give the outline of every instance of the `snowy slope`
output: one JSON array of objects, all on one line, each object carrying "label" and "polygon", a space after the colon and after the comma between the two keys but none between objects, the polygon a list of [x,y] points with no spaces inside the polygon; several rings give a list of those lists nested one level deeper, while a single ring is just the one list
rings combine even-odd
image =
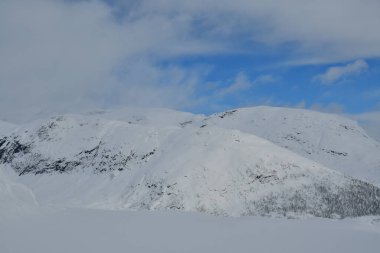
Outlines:
[{"label": "snowy slope", "polygon": [[369,214],[380,214],[380,189],[369,184],[349,178],[254,135],[212,126],[202,127],[180,124],[176,126],[167,126],[163,124],[138,124],[101,118],[97,115],[67,115],[39,121],[22,126],[16,131],[0,140],[0,163],[9,166],[20,175],[19,179],[34,192],[39,203],[53,205],[115,209],[152,210],[169,209],[204,212],[219,215],[235,216],[254,215],[284,215],[288,216],[309,215],[324,217],[336,217],[357,216]]},{"label": "snowy slope", "polygon": [[5,169],[0,164],[0,219],[12,217],[17,217],[24,214],[29,213],[36,209],[37,205],[34,195],[28,188],[21,184],[13,180],[11,176],[7,173],[5,173]]},{"label": "snowy slope", "polygon": [[317,112],[308,110],[283,108],[260,106],[261,107],[243,108],[229,111],[212,115],[201,120],[194,120],[193,125],[208,127],[213,126],[229,129],[235,129],[247,133],[253,134],[266,139],[280,146],[290,150],[300,155],[313,160],[330,168],[335,169],[351,176],[359,178],[380,185],[380,143],[369,137],[365,131],[358,125],[356,121],[336,115]]}]

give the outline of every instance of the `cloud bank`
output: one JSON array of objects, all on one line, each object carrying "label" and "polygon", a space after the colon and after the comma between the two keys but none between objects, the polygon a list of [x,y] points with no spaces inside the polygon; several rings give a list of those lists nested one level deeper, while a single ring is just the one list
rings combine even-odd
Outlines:
[{"label": "cloud bank", "polygon": [[[64,0],[1,0],[0,8],[0,118],[13,121],[25,121],[45,114],[82,110],[91,108],[133,105],[142,106],[161,106],[179,109],[189,109],[212,103],[204,92],[208,72],[212,67],[199,63],[188,66],[179,65],[176,60],[188,57],[235,54],[249,54],[253,56],[277,51],[286,52],[278,64],[303,64],[330,63],[375,57],[380,57],[380,35],[377,31],[380,24],[380,2],[375,0],[324,0],[314,1],[292,0],[281,1],[267,0],[238,0],[234,1],[220,0],[201,1],[147,0],[135,1],[103,0],[84,1]],[[349,73],[348,68],[364,69],[365,61],[357,61],[353,66],[327,72],[324,80],[328,81],[341,78]],[[237,90],[242,91],[252,86],[242,76],[238,76],[235,83],[227,93]]]},{"label": "cloud bank", "polygon": [[350,76],[357,75],[365,71],[369,68],[368,64],[363,60],[356,60],[355,62],[347,64],[348,65],[342,66],[336,66],[328,68],[327,71],[323,74],[319,75],[314,79],[318,80],[324,84],[332,84],[340,80]]},{"label": "cloud bank", "polygon": [[64,112],[113,104],[128,105],[175,106],[179,107],[190,102],[192,87],[202,72],[194,69],[188,71],[177,66],[159,66],[157,62],[163,59],[180,55],[207,53],[217,50],[218,46],[200,42],[184,33],[186,23],[175,18],[169,19],[154,16],[135,20],[117,21],[110,6],[100,1],[58,1],[38,0],[34,1],[12,0],[5,0],[0,3],[0,89],[0,114],[2,118],[13,120],[27,120],[37,114]]}]

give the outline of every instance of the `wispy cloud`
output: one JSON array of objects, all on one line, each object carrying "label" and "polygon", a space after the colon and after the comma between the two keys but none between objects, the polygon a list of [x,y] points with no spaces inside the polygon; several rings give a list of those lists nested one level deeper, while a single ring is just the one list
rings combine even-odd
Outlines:
[{"label": "wispy cloud", "polygon": [[257,43],[272,46],[280,46],[287,42],[295,47],[290,49],[290,61],[302,63],[328,63],[346,61],[363,58],[380,56],[380,35],[377,31],[380,24],[380,17],[378,13],[380,2],[371,0],[324,0],[316,1],[294,0],[275,1],[257,0],[237,0],[232,2],[225,0],[216,0],[204,1],[200,0],[182,1],[179,5],[177,0],[146,0],[141,2],[138,12],[148,16],[155,15],[170,17],[191,17],[191,25],[196,36],[208,41],[219,40],[230,46],[229,50],[238,48],[244,50],[260,52],[260,47],[256,47]]},{"label": "wispy cloud", "polygon": [[323,104],[315,103],[310,106],[310,109],[313,110],[322,112],[339,114],[343,113],[344,109],[344,106],[340,104],[334,103]]},{"label": "wispy cloud", "polygon": [[232,83],[228,86],[224,88],[218,90],[217,93],[218,96],[224,96],[235,93],[243,91],[248,89],[253,88],[258,85],[276,82],[276,78],[274,76],[270,75],[261,75],[256,78],[251,80],[247,75],[245,72],[239,72],[236,76]]},{"label": "wispy cloud", "polygon": [[374,112],[360,113],[362,114],[349,115],[349,116],[358,121],[361,125],[367,132],[370,135],[377,140],[380,141],[380,111],[372,111]]},{"label": "wispy cloud", "polygon": [[328,84],[327,85],[335,83],[345,78],[353,75],[357,75],[363,72],[369,68],[368,64],[363,60],[356,60],[355,62],[342,66],[336,66],[328,68],[325,73],[319,75],[314,78],[314,79],[319,81],[324,84]]},{"label": "wispy cloud", "polygon": [[239,72],[232,83],[228,87],[218,90],[218,92],[217,92],[219,96],[223,96],[240,91],[251,88],[253,85],[253,83],[249,78],[244,72]]}]

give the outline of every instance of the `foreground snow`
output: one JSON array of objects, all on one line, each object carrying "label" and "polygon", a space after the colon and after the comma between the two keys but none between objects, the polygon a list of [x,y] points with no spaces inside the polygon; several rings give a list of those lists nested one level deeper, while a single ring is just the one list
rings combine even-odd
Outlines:
[{"label": "foreground snow", "polygon": [[38,205],[34,195],[30,189],[23,185],[11,179],[8,173],[15,174],[10,172],[5,173],[4,169],[0,167],[0,219],[8,218],[17,216],[23,214],[27,214],[31,212],[34,212]]},{"label": "foreground snow", "polygon": [[33,216],[26,216],[12,220],[0,220],[0,253],[17,253],[26,252],[30,253],[105,252],[215,252],[279,252],[286,253],[309,252],[323,253],[378,252],[380,245],[380,217],[366,217],[354,219],[335,220],[314,218],[299,220],[249,217],[241,218],[229,218],[217,217],[192,213],[168,212],[143,212],[107,211],[84,209],[69,209],[58,211],[45,211]]}]

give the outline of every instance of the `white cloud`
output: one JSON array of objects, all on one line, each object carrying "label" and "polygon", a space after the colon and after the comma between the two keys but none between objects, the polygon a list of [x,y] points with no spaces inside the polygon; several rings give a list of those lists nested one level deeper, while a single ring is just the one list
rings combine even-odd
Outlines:
[{"label": "white cloud", "polygon": [[276,1],[272,0],[213,0],[205,1],[201,0],[181,1],[179,4],[177,0],[144,0],[138,10],[145,15],[175,16],[180,15],[190,17],[195,20],[194,24],[199,27],[197,36],[211,40],[217,39],[222,40],[230,44],[231,48],[246,49],[240,47],[239,42],[230,39],[235,38],[247,45],[252,44],[251,50],[255,50],[256,43],[275,46],[287,43],[295,47],[287,47],[294,52],[289,60],[292,64],[317,63],[329,63],[371,57],[380,57],[380,33],[377,32],[380,25],[380,16],[377,12],[380,8],[380,1],[374,0],[321,0],[317,1],[291,0]]},{"label": "white cloud", "polygon": [[334,103],[322,104],[316,103],[312,105],[311,104],[310,109],[313,110],[327,113],[342,114],[344,110],[344,106],[340,104]]},{"label": "white cloud", "polygon": [[[207,70],[170,65],[162,67],[161,62],[189,55],[200,55],[221,53],[261,53],[262,47],[275,48],[291,44],[287,60],[299,63],[335,62],[370,57],[380,57],[380,35],[377,31],[380,24],[380,2],[373,0],[325,0],[315,1],[293,0],[276,1],[272,0],[219,0],[201,1],[153,0],[129,1],[113,0],[114,6],[107,5],[106,1],[96,0],[75,1],[71,0],[1,0],[0,8],[0,118],[23,121],[38,113],[64,112],[100,106],[121,105],[142,105],[175,107],[179,109],[191,107],[207,100],[202,97],[196,98],[197,89],[202,86]],[[241,76],[224,92],[229,93],[246,89],[260,82],[271,82],[270,76],[249,80]]]},{"label": "white cloud", "polygon": [[369,135],[379,141],[380,141],[380,111],[373,111],[375,112],[370,112],[353,115],[348,115],[352,118],[358,121],[360,125],[364,128]]},{"label": "white cloud", "polygon": [[298,108],[302,108],[300,109],[306,108],[306,101],[305,100],[301,100],[301,101],[293,107]]},{"label": "white cloud", "polygon": [[232,83],[232,84],[225,88],[221,89],[217,92],[219,96],[223,96],[243,90],[251,88],[253,84],[249,79],[247,75],[243,72],[239,72]]},{"label": "white cloud", "polygon": [[113,14],[113,9],[101,1],[11,0],[2,0],[0,6],[0,118],[16,121],[23,121],[33,118],[37,114],[45,115],[51,113],[72,111],[108,105],[118,101],[120,105],[134,105],[167,106],[181,108],[182,105],[194,103],[191,98],[194,84],[202,74],[201,70],[176,67],[160,67],[157,62],[167,58],[190,54],[201,54],[214,52],[221,49],[219,45],[201,41],[188,33],[189,20],[185,18],[171,18],[160,16],[139,17],[131,20],[118,21]]},{"label": "white cloud", "polygon": [[264,84],[276,82],[276,78],[274,76],[270,75],[261,75],[254,79],[255,80],[250,80],[250,79],[245,72],[239,72],[236,76],[231,84],[225,88],[223,88],[217,91],[217,95],[220,96],[224,96],[249,89],[255,87],[253,86]]},{"label": "white cloud", "polygon": [[323,83],[324,84],[332,84],[346,77],[354,75],[357,75],[363,72],[368,69],[368,65],[365,61],[361,60],[356,60],[355,62],[347,64],[348,65],[342,66],[336,66],[328,68],[326,72],[323,74],[316,76],[315,79]]}]

